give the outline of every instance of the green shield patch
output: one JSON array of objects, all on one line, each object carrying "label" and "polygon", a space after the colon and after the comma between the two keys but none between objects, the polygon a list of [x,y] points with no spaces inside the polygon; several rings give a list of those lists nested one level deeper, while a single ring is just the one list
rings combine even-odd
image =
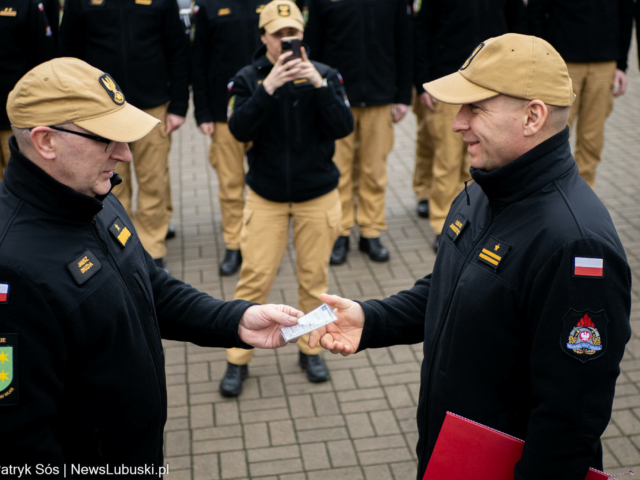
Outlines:
[{"label": "green shield patch", "polygon": [[0,394],[7,390],[11,384],[13,380],[14,363],[13,358],[13,347],[9,346],[0,347]]}]

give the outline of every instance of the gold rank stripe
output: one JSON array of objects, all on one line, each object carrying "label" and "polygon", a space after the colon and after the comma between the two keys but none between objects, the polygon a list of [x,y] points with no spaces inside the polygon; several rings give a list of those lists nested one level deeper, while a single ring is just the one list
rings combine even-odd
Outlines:
[{"label": "gold rank stripe", "polygon": [[497,266],[502,258],[486,249],[483,249],[479,256],[481,258],[496,266]]},{"label": "gold rank stripe", "polygon": [[16,11],[9,7],[8,7],[1,11],[0,12],[0,16],[7,16],[14,17],[17,15],[17,11]]},{"label": "gold rank stripe", "polygon": [[123,246],[127,244],[126,243],[131,235],[131,234],[127,228],[125,227],[121,233],[119,234],[118,239],[121,243]]}]

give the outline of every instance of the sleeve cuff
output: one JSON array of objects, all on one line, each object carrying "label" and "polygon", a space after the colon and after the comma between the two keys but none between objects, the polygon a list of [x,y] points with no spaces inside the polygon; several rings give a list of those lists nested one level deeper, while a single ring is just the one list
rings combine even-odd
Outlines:
[{"label": "sleeve cuff", "polygon": [[365,321],[362,336],[358,348],[357,353],[368,348],[371,343],[371,338],[374,334],[375,327],[374,323],[372,319],[374,316],[374,309],[365,302],[356,301],[362,308],[364,312],[365,316]]},{"label": "sleeve cuff", "polygon": [[168,113],[183,117],[187,117],[186,116],[188,109],[188,105],[186,105],[178,103],[171,102],[168,107],[167,112]]}]

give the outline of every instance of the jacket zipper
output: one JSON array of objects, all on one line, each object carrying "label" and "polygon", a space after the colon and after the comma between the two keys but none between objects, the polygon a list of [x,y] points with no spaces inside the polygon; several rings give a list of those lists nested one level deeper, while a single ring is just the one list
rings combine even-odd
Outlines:
[{"label": "jacket zipper", "polygon": [[[160,386],[162,383],[159,377],[160,373],[158,367],[158,362],[150,344],[150,341],[144,327],[137,304],[116,262],[108,248],[97,226],[97,221],[95,217],[91,221],[93,231],[100,243],[104,252],[105,252],[115,270],[118,274],[122,283],[125,287],[128,295],[138,311],[139,320],[149,350],[150,352],[156,374],[157,384],[161,400],[163,396]],[[166,412],[166,405],[164,405],[165,410]]]},{"label": "jacket zipper", "polygon": [[[287,200],[290,201],[291,199],[291,191],[290,158],[289,125],[289,100],[288,97],[284,103],[285,131],[285,146],[286,144],[285,155],[286,180],[287,192]],[[287,85],[280,88],[290,88],[290,85]]]},{"label": "jacket zipper", "polygon": [[[435,341],[432,350],[429,364],[430,366],[426,383],[428,386],[428,392],[432,391],[434,364],[435,357],[442,333],[443,333],[451,307],[452,302],[458,287],[458,283],[462,274],[474,258],[474,253],[478,245],[485,239],[493,220],[493,211],[489,208],[489,218],[487,224],[476,241],[472,246],[462,266],[457,275],[454,283],[455,287],[448,301],[447,307],[443,316],[443,320],[439,326],[435,336]],[[428,423],[430,412],[430,403],[431,395],[429,392],[425,408],[425,423]],[[427,438],[425,438],[421,461],[424,460],[428,446]]]}]

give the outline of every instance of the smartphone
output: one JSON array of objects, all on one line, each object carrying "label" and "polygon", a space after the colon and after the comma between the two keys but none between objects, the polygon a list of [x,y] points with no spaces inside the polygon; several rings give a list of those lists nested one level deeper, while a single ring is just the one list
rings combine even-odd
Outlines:
[{"label": "smartphone", "polygon": [[301,58],[301,45],[300,40],[296,37],[286,37],[281,39],[281,43],[282,53],[283,54],[288,51],[293,51],[292,55],[286,58],[285,63],[289,61],[297,58]]}]

